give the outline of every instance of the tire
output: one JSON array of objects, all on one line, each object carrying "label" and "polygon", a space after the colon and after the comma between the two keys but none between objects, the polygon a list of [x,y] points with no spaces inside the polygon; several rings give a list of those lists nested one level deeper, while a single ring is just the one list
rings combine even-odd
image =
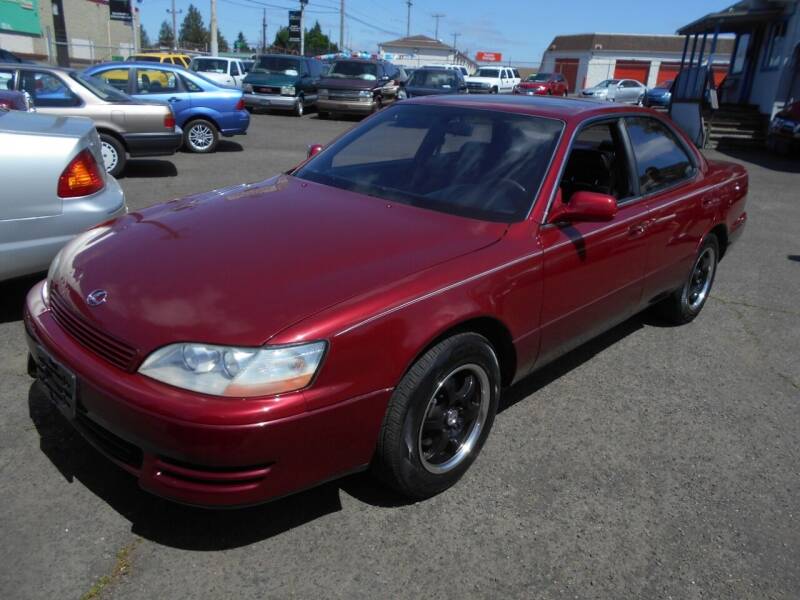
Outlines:
[{"label": "tire", "polygon": [[704,240],[693,263],[690,271],[683,285],[666,299],[656,305],[657,311],[665,320],[678,325],[689,323],[696,318],[702,309],[711,291],[719,258],[719,243],[715,234],[709,234]]},{"label": "tire", "polygon": [[204,119],[196,119],[189,122],[184,132],[184,145],[188,151],[199,153],[210,153],[215,150],[219,140],[219,132],[214,124]]},{"label": "tire", "polygon": [[318,111],[318,119],[325,120],[329,119],[331,115],[327,112],[322,111]]},{"label": "tire", "polygon": [[391,397],[379,437],[372,472],[388,486],[410,498],[423,499],[438,494],[455,484],[473,463],[489,434],[498,405],[500,390],[500,369],[494,350],[486,338],[474,333],[461,333],[442,341],[423,355],[405,375]]},{"label": "tire", "polygon": [[490,94],[498,94],[498,88],[496,87],[492,87],[490,91]]},{"label": "tire", "polygon": [[121,174],[125,167],[127,162],[127,158],[125,149],[121,142],[114,137],[105,133],[99,134],[101,142],[101,151],[103,158],[106,172],[116,178]]},{"label": "tire", "polygon": [[303,97],[298,97],[293,110],[292,113],[295,117],[301,118],[304,113],[304,102]]},{"label": "tire", "polygon": [[565,90],[562,95],[562,97],[566,98],[567,96],[568,98],[568,91]]}]

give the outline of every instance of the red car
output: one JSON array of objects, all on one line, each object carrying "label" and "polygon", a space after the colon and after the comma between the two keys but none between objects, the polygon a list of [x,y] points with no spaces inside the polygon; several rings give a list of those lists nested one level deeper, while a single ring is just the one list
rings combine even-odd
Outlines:
[{"label": "red car", "polygon": [[567,96],[569,91],[568,83],[562,74],[558,73],[537,73],[528,77],[514,87],[513,93],[523,95],[544,95]]},{"label": "red car", "polygon": [[219,506],[250,505],[369,467],[384,481],[409,497],[425,498],[452,486],[474,461],[492,427],[501,390],[592,337],[652,305],[677,324],[694,320],[709,296],[717,264],[743,230],[748,177],[741,165],[706,160],[668,119],[650,110],[591,102],[452,95],[408,100],[377,113],[287,174],[152,206],[89,231],[63,249],[46,278],[28,293],[25,316],[32,370],[48,390],[55,404],[92,444],[136,477],[144,490],[184,503]]}]

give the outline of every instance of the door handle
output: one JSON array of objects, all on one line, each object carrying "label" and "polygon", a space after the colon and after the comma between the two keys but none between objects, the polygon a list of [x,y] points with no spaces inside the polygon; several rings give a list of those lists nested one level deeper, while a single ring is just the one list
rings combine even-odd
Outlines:
[{"label": "door handle", "polygon": [[181,100],[177,97],[172,97],[167,100],[171,103],[179,102],[177,101]]},{"label": "door handle", "polygon": [[640,237],[644,235],[646,231],[647,227],[647,223],[643,222],[632,226],[629,229],[629,237],[634,238]]}]

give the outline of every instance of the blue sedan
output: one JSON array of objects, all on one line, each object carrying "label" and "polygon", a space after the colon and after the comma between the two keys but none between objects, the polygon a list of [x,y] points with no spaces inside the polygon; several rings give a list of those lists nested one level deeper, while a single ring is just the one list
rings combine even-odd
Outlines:
[{"label": "blue sedan", "polygon": [[671,91],[673,80],[662,82],[655,87],[650,89],[646,92],[643,105],[653,107],[651,106],[669,107],[671,96]]},{"label": "blue sedan", "polygon": [[221,86],[193,72],[175,65],[147,62],[102,63],[85,70],[87,74],[100,78],[121,91],[141,100],[170,103],[177,123],[184,131],[184,146],[191,151],[201,153],[213,152],[217,145],[220,135],[227,137],[246,133],[250,120],[250,114],[245,110],[242,90]]}]

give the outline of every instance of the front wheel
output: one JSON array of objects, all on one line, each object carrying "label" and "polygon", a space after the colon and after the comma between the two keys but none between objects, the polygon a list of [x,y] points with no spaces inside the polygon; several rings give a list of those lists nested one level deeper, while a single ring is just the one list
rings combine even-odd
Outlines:
[{"label": "front wheel", "polygon": [[105,133],[101,133],[99,137],[101,142],[101,154],[103,159],[106,172],[114,177],[118,177],[124,169],[127,161],[125,149],[121,143],[114,137]]},{"label": "front wheel", "polygon": [[218,143],[219,137],[219,132],[214,124],[204,119],[197,119],[190,122],[184,132],[184,143],[187,149],[196,153],[209,153],[214,151]]},{"label": "front wheel", "polygon": [[293,111],[293,115],[297,117],[302,117],[304,113],[304,105],[302,96],[297,98]]},{"label": "front wheel", "polygon": [[690,272],[682,287],[656,306],[664,319],[676,324],[686,324],[695,319],[702,309],[711,291],[719,258],[719,244],[717,238],[714,234],[709,234],[705,239],[699,250]]},{"label": "front wheel", "polygon": [[430,497],[447,489],[458,481],[473,463],[489,434],[498,405],[500,385],[500,369],[494,350],[486,338],[474,333],[462,333],[444,340],[425,353],[411,368],[394,391],[382,426],[373,467],[375,474],[388,485],[408,497],[419,499]]}]

